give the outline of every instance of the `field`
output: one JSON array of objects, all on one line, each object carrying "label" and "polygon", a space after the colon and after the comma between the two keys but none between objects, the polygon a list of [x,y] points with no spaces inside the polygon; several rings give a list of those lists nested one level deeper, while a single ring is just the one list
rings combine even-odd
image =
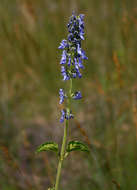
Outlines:
[{"label": "field", "polygon": [[64,163],[61,178],[61,189],[66,190],[137,190],[137,9],[136,0],[105,0],[101,1],[97,0],[25,0],[1,0],[0,3],[0,190],[46,190],[54,183],[57,165],[57,160],[54,153],[50,152],[43,152],[39,154],[34,154],[38,145],[46,141],[57,141],[61,146],[63,128],[59,121],[60,117],[60,109],[58,91],[65,85],[60,74],[60,64],[61,52],[58,47],[62,39],[67,38],[67,22],[74,9],[78,14],[82,13],[85,14],[85,39],[82,43],[89,60],[84,63],[83,78],[79,80],[75,80],[73,87],[81,91],[83,96],[82,100],[72,104],[73,111],[75,116],[70,124],[69,131],[69,139],[79,139],[88,144],[91,153],[75,152],[70,154]]}]

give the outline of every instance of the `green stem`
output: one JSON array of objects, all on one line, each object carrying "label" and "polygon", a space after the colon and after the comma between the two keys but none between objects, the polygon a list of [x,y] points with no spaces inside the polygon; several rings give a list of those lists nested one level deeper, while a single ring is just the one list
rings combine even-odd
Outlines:
[{"label": "green stem", "polygon": [[[66,119],[65,121],[64,132],[62,144],[61,151],[60,155],[59,160],[57,171],[56,180],[55,186],[55,190],[58,190],[60,178],[62,166],[64,158],[66,145],[67,139],[67,131],[69,124],[69,120]],[[72,79],[70,79],[70,83],[69,94],[67,104],[67,113],[69,116],[70,112],[70,105],[72,86]]]},{"label": "green stem", "polygon": [[67,132],[68,124],[68,120],[66,120],[66,125],[65,123],[64,131],[63,142],[62,143],[61,152],[58,165],[57,172],[56,181],[55,186],[55,190],[58,190],[59,183],[61,172],[63,160],[64,160],[65,148],[67,137]]}]

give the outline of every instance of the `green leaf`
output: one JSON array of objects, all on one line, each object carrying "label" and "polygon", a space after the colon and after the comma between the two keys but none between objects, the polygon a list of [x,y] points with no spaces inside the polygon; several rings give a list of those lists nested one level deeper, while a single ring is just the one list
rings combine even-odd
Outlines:
[{"label": "green leaf", "polygon": [[48,188],[48,190],[55,190],[55,188]]},{"label": "green leaf", "polygon": [[67,152],[76,151],[78,150],[79,151],[89,152],[88,146],[82,143],[83,142],[75,141],[70,141],[67,146],[66,150]]},{"label": "green leaf", "polygon": [[51,151],[58,152],[58,144],[57,144],[53,142],[47,142],[42,144],[37,148],[36,153],[43,151]]}]

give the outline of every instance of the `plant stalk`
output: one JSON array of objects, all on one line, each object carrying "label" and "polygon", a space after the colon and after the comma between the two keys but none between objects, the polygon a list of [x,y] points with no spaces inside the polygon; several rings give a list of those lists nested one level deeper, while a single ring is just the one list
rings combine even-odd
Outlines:
[{"label": "plant stalk", "polygon": [[[57,170],[56,181],[55,186],[55,190],[58,190],[59,184],[61,173],[62,166],[66,150],[65,151],[67,139],[67,131],[69,124],[69,120],[66,119],[65,121],[64,132],[62,143],[60,157],[59,156],[59,161]],[[67,104],[67,113],[69,116],[70,112],[70,104],[72,89],[72,79],[70,79],[70,83],[69,94]]]}]

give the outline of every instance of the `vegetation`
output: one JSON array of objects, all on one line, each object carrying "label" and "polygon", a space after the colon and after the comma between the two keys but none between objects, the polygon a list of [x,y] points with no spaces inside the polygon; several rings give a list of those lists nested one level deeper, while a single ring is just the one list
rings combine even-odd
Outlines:
[{"label": "vegetation", "polygon": [[87,144],[90,149],[90,154],[70,152],[74,156],[69,156],[63,166],[61,185],[62,189],[67,190],[130,190],[137,188],[137,168],[136,164],[137,156],[137,87],[137,58],[136,54],[137,46],[136,40],[137,28],[137,12],[135,0],[129,1],[110,0],[108,1],[89,0],[83,1],[69,0],[51,1],[33,0],[4,0],[0,2],[0,114],[0,190],[44,190],[51,186],[54,182],[56,172],[57,160],[52,152],[44,153],[35,155],[35,151],[38,145],[44,142],[53,141],[57,142],[61,147],[62,135],[62,127],[59,122],[59,111],[62,107],[58,103],[58,90],[63,86],[62,77],[60,74],[60,52],[57,46],[67,33],[65,26],[73,10],[85,14],[86,35],[84,44],[88,60],[85,64],[85,70],[83,70],[83,79],[76,82],[73,86],[82,91],[84,98],[76,104],[72,104],[73,110],[75,117],[71,124],[71,133],[69,130],[69,138],[73,140],[80,139]]}]

